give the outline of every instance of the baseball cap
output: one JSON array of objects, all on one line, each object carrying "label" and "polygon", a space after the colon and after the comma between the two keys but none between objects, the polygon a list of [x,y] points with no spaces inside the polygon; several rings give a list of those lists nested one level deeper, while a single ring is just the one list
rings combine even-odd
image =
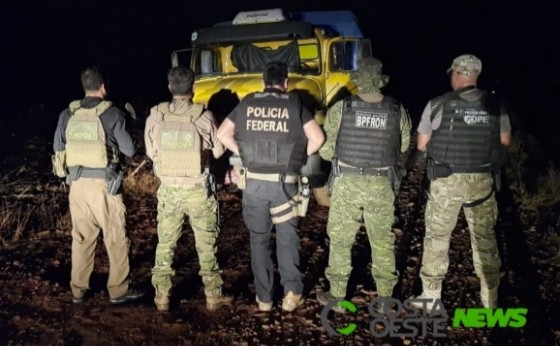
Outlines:
[{"label": "baseball cap", "polygon": [[464,54],[459,56],[454,59],[452,65],[447,69],[447,73],[454,71],[464,75],[469,76],[476,71],[481,72],[482,68],[482,61],[475,56],[471,54]]},{"label": "baseball cap", "polygon": [[379,91],[379,89],[387,84],[390,77],[382,74],[382,65],[381,61],[373,57],[368,57],[359,61],[357,69],[350,74],[350,78],[364,93],[375,91]]}]

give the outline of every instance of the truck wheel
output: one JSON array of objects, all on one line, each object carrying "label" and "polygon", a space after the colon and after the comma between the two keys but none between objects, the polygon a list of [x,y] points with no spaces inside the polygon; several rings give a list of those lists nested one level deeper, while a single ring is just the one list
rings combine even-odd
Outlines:
[{"label": "truck wheel", "polygon": [[328,185],[324,185],[320,187],[313,188],[313,193],[318,205],[326,207],[330,207],[330,198],[328,195]]}]

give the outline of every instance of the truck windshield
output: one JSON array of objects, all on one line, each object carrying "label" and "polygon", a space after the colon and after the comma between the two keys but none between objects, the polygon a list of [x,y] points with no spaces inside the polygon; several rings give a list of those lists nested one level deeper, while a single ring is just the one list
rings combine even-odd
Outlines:
[{"label": "truck windshield", "polygon": [[214,48],[208,47],[203,48],[197,48],[194,50],[193,57],[194,63],[193,67],[193,71],[196,76],[212,75],[221,73],[221,68],[219,50]]},{"label": "truck windshield", "polygon": [[194,71],[196,76],[206,76],[220,74],[225,75],[239,73],[261,73],[268,62],[273,61],[277,61],[284,62],[288,67],[290,72],[302,74],[320,74],[320,65],[319,48],[317,42],[299,42],[294,40],[292,41],[257,43],[242,43],[226,46],[195,48],[194,57]]},{"label": "truck windshield", "polygon": [[367,57],[371,57],[371,48],[369,40],[360,40],[343,40],[332,44],[330,48],[330,62],[329,67],[331,71],[352,71],[356,69],[358,61]]}]

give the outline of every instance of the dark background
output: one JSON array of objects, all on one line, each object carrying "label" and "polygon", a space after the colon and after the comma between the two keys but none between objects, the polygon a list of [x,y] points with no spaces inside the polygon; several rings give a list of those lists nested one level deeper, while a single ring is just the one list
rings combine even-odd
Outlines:
[{"label": "dark background", "polygon": [[[353,10],[359,20],[363,31],[372,42],[374,55],[383,61],[385,73],[392,77],[384,92],[402,101],[409,109],[416,124],[424,106],[429,99],[450,89],[446,70],[455,56],[465,53],[474,53],[483,61],[483,69],[479,86],[496,91],[510,102],[514,114],[522,120],[523,126],[540,137],[548,146],[552,145],[552,129],[560,124],[556,102],[560,87],[560,1],[346,1],[209,1],[177,0],[155,1],[10,1],[1,5],[0,25],[1,45],[0,105],[4,108],[1,117],[6,120],[14,108],[42,104],[57,114],[70,100],[83,97],[78,75],[85,66],[98,65],[109,75],[111,99],[151,105],[169,97],[166,86],[166,73],[170,65],[170,53],[175,49],[189,47],[191,30],[221,21],[230,20],[240,11],[281,7],[285,10]],[[141,117],[146,109],[139,109]]]}]

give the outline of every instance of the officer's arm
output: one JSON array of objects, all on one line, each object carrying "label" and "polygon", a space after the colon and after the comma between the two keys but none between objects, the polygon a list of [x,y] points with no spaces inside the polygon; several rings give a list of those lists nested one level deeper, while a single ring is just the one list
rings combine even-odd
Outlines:
[{"label": "officer's arm", "polygon": [[425,152],[427,148],[427,145],[431,138],[431,134],[426,134],[418,133],[417,138],[417,149],[420,151]]},{"label": "officer's arm", "polygon": [[56,128],[53,140],[53,150],[55,153],[60,152],[65,150],[65,141],[66,143],[65,135],[65,131],[67,124],[68,116],[66,115],[67,111],[63,111],[59,116],[58,125],[57,123],[57,128]]},{"label": "officer's arm", "polygon": [[119,110],[114,127],[113,128],[113,133],[117,142],[118,148],[121,153],[130,158],[134,156],[136,152],[133,139],[132,138],[126,127],[126,120],[123,113]]},{"label": "officer's arm", "polygon": [[512,136],[511,135],[511,125],[508,113],[504,105],[502,103],[501,107],[500,126],[500,140],[502,145],[506,146],[510,145]]},{"label": "officer's arm", "polygon": [[324,134],[322,130],[316,121],[313,119],[303,125],[304,132],[308,140],[307,149],[307,155],[310,155],[318,151],[325,139]]},{"label": "officer's arm", "polygon": [[220,142],[227,148],[235,154],[239,156],[239,149],[236,141],[234,137],[235,135],[235,123],[228,118],[226,118],[222,123],[218,129],[217,133],[217,137]]},{"label": "officer's arm", "polygon": [[[431,139],[433,129],[434,131],[434,126],[433,122],[440,122],[442,109],[440,109],[432,121],[431,115],[432,111],[432,102],[430,101],[426,106],[423,111],[417,131],[417,149],[425,153],[428,143]],[[439,123],[436,125],[439,126]]]},{"label": "officer's arm", "polygon": [[500,132],[500,136],[501,144],[505,146],[506,146],[510,145],[511,141],[511,132],[502,132],[501,134]]},{"label": "officer's arm", "polygon": [[342,108],[343,102],[339,101],[330,108],[327,111],[325,122],[323,126],[326,135],[326,139],[324,144],[319,151],[320,156],[325,160],[331,161],[335,155],[336,144],[338,132],[340,125],[342,112]]},{"label": "officer's arm", "polygon": [[154,146],[154,138],[155,128],[157,125],[156,119],[157,111],[156,107],[153,107],[150,112],[150,114],[146,120],[145,128],[144,133],[144,138],[146,155],[153,161],[156,154],[156,149]]},{"label": "officer's arm", "polygon": [[405,107],[402,104],[400,107],[400,112],[401,116],[400,119],[401,141],[401,152],[403,153],[407,151],[410,145],[410,141],[412,125],[410,117]]},{"label": "officer's arm", "polygon": [[225,151],[224,145],[218,140],[217,135],[217,128],[214,117],[211,111],[206,110],[202,115],[195,123],[200,134],[204,142],[203,149],[207,149],[212,151],[213,157],[217,159],[221,157]]}]

